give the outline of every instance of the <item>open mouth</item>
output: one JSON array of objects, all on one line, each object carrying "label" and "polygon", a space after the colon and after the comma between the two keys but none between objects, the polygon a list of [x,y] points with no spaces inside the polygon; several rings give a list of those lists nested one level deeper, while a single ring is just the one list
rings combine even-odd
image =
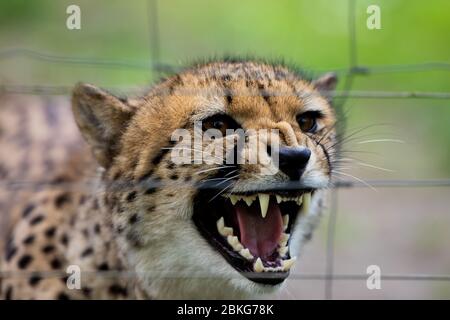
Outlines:
[{"label": "open mouth", "polygon": [[283,282],[287,277],[296,259],[290,255],[289,248],[291,230],[298,216],[308,211],[313,190],[277,191],[266,190],[257,192],[235,193],[218,196],[216,192],[201,189],[194,200],[194,211],[193,220],[200,232],[209,243],[224,256],[227,261],[238,271],[247,278],[255,282],[274,285]]}]

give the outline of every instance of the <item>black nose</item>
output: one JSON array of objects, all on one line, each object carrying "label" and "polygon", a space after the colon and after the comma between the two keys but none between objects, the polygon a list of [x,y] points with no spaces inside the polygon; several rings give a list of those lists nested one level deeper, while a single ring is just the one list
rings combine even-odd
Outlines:
[{"label": "black nose", "polygon": [[280,146],[279,151],[279,166],[280,170],[288,176],[292,180],[299,180],[304,171],[309,160],[311,155],[310,149],[303,147],[294,147]]}]

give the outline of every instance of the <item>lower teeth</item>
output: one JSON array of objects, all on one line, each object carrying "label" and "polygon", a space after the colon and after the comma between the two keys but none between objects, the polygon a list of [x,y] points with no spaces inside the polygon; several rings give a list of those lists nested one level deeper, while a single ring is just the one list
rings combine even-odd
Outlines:
[{"label": "lower teeth", "polygon": [[253,266],[253,270],[258,273],[265,272],[270,272],[289,271],[293,266],[296,260],[296,257],[291,258],[286,260],[282,260],[281,262],[281,266],[277,267],[265,267],[262,262],[262,260],[258,257]]}]

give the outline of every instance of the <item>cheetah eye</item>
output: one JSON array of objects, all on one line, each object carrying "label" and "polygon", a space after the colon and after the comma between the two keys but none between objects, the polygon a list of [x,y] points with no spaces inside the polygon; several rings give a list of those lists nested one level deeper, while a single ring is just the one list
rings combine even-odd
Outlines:
[{"label": "cheetah eye", "polygon": [[222,134],[222,136],[226,136],[226,130],[228,129],[232,129],[234,130],[240,128],[238,124],[234,119],[229,116],[225,114],[216,114],[202,121],[202,127],[203,131],[205,131],[209,129],[215,129],[219,130]]},{"label": "cheetah eye", "polygon": [[321,117],[323,115],[319,112],[315,111],[307,111],[307,112],[297,115],[297,121],[299,125],[301,130],[306,133],[315,133],[317,130],[317,119]]}]

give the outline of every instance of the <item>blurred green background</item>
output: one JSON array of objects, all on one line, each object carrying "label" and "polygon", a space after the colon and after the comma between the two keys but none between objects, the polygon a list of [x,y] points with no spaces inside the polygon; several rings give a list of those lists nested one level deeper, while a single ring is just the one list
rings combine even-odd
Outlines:
[{"label": "blurred green background", "polygon": [[[348,17],[348,1],[317,0],[249,1],[174,0],[144,1],[86,1],[16,0],[0,2],[0,51],[24,48],[55,56],[126,62],[134,66],[106,66],[59,63],[34,59],[20,54],[0,56],[0,84],[19,85],[54,85],[71,86],[78,81],[90,82],[100,86],[132,87],[149,85],[161,75],[150,67],[156,57],[160,63],[181,66],[200,58],[231,54],[283,59],[319,74],[328,70],[344,70],[350,64]],[[351,90],[403,92],[450,92],[450,0],[411,1],[407,0],[356,0],[355,12],[357,65],[373,67],[443,62],[442,67],[420,71],[408,69],[397,72],[379,72],[356,76]],[[344,148],[350,156],[364,163],[385,168],[391,171],[378,170],[359,164],[352,165],[347,172],[363,179],[444,179],[450,177],[450,99],[385,99],[351,98],[345,103],[347,134],[363,128]],[[407,228],[413,238],[409,243],[416,259],[422,259],[421,253],[416,252],[418,242],[424,245],[425,258],[431,249],[436,250],[435,263],[442,267],[441,273],[450,270],[449,247],[449,190],[441,188],[429,195],[429,190],[401,191],[383,190],[376,195],[364,193],[356,204],[367,204],[377,199],[369,211],[381,205],[394,204],[383,209],[385,214],[391,209],[403,216],[391,224],[398,226],[396,231],[405,228],[404,221],[412,218],[408,214],[412,208],[419,209],[417,215],[436,213],[436,219],[427,221],[423,230]],[[346,204],[342,210],[350,213],[337,222],[341,232],[338,236],[337,249],[348,246],[354,236],[363,236],[375,220],[359,214],[361,209]],[[67,30],[66,25],[66,7],[75,3],[81,7],[81,30]],[[367,7],[373,3],[381,7],[381,30],[370,30],[366,27]],[[449,284],[434,286],[430,297],[449,297],[450,291]],[[395,139],[403,142],[366,142],[375,139]],[[385,236],[387,231],[381,228],[375,239]],[[398,263],[410,266],[409,257]],[[426,297],[429,292],[425,290],[418,297]],[[356,199],[352,193],[347,199]],[[397,197],[402,192],[407,194],[403,197]],[[377,245],[385,249],[386,243]],[[447,228],[435,228],[444,224]],[[415,271],[427,272],[427,268]],[[320,259],[312,258],[320,264]]]}]

